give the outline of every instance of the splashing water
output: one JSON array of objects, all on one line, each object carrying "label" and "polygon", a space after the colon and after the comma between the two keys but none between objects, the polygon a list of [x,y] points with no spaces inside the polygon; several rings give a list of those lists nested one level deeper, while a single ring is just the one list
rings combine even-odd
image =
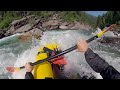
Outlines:
[{"label": "splashing water", "polygon": [[[48,31],[44,32],[44,34],[41,38],[41,40],[32,39],[30,42],[27,42],[23,43],[19,42],[19,39],[16,43],[10,44],[8,44],[7,48],[3,48],[3,46],[1,46],[0,51],[0,71],[1,78],[8,78],[9,75],[9,78],[18,79],[24,79],[25,73],[25,69],[19,70],[21,71],[17,73],[13,73],[12,75],[8,73],[5,69],[6,66],[10,66],[11,65],[15,67],[19,67],[25,65],[25,63],[30,62],[34,62],[35,58],[37,54],[38,48],[44,46],[48,43],[55,42],[53,43],[58,43],[59,47],[63,50],[67,49],[71,47],[77,43],[77,40],[81,38],[86,40],[86,39],[90,38],[90,34],[86,31],[78,30],[68,30],[64,31]],[[65,58],[67,59],[68,63],[65,67],[65,76],[66,76],[71,79],[78,79],[84,76],[88,76],[86,77],[89,78],[92,76],[93,76],[96,78],[102,78],[99,74],[99,73],[94,72],[91,68],[87,63],[85,59],[84,54],[76,51],[75,49],[74,51],[73,51],[69,53],[65,54]],[[95,52],[105,59],[108,63],[112,65],[119,71],[120,71],[120,67],[119,63],[120,57],[118,54],[120,51],[116,49],[113,48],[112,50],[117,50],[118,53],[112,53],[109,48],[107,50],[103,49],[107,47],[106,46],[101,44],[99,44],[99,42],[94,41],[89,44],[89,45],[94,51]],[[5,75],[6,77],[3,77],[3,73]],[[12,52],[10,53],[9,54],[5,52]],[[8,57],[5,56],[7,55]],[[15,46],[16,44],[16,48]],[[14,45],[14,49],[13,47]]]},{"label": "splashing water", "polygon": [[[44,32],[44,35],[42,36],[40,41],[37,41],[40,43],[36,46],[31,46],[31,48],[27,50],[18,57],[15,64],[14,65],[15,67],[19,67],[23,65],[25,65],[25,63],[30,62],[34,62],[35,58],[35,57],[37,53],[38,48],[44,46],[49,43],[53,43],[53,42],[58,44],[61,49],[63,50],[67,49],[76,44],[78,39],[82,38],[83,39],[88,39],[88,36],[83,35],[85,34],[80,34],[83,32],[79,31],[71,31],[67,30],[69,31],[50,31]],[[78,77],[75,75],[79,74],[80,76],[84,76],[86,74],[89,78],[91,75],[91,73],[97,75],[89,66],[86,62],[84,58],[84,55],[80,53],[75,50],[76,51],[73,51],[65,55],[66,59],[68,60],[68,64],[65,67],[65,75],[69,78],[74,77],[74,78]],[[25,69],[22,70],[18,73],[14,73],[12,76],[12,78],[17,78],[24,79],[25,73]]]}]

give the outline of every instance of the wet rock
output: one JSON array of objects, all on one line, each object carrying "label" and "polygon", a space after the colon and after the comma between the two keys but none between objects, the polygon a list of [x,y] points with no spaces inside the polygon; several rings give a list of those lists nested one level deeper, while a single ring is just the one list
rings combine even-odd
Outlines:
[{"label": "wet rock", "polygon": [[118,44],[119,46],[120,42],[120,37],[104,37],[103,40],[99,41],[102,43],[104,43],[111,44],[109,43],[114,44]]},{"label": "wet rock", "polygon": [[59,25],[54,25],[56,26],[49,26],[51,27],[47,30],[55,30],[59,29]]},{"label": "wet rock", "polygon": [[51,25],[52,26],[59,25],[59,21],[57,20],[50,20],[48,21],[43,23],[43,27],[50,26]]},{"label": "wet rock", "polygon": [[7,29],[2,29],[4,30],[0,30],[0,39],[4,37],[5,37],[5,32],[6,34]]},{"label": "wet rock", "polygon": [[46,30],[53,30],[57,29],[68,30],[66,29],[72,30],[76,30],[74,29],[79,30],[79,29],[86,30],[90,30],[93,28],[91,27],[90,26],[85,24],[81,24],[80,22],[74,22],[72,23],[68,22],[64,22],[60,20],[49,20],[43,23],[43,28]]},{"label": "wet rock", "polygon": [[[34,16],[28,16],[26,18],[23,18],[19,20],[13,22],[13,21],[8,31],[5,33],[5,36],[9,36],[17,33],[26,33],[27,32],[31,33],[33,35],[35,36],[37,34],[38,37],[38,34],[40,34],[41,35],[40,33],[39,33],[41,30],[43,31],[42,23],[41,20],[34,17]],[[34,20],[34,24],[30,24],[28,23],[28,20],[30,21],[30,20]],[[15,25],[18,24],[19,25],[20,24],[20,26],[16,28],[16,26]],[[39,32],[38,32],[38,29],[40,29]],[[24,24],[22,22],[24,22]],[[35,31],[35,30],[37,30]],[[25,23],[26,22],[26,23]],[[42,29],[41,28],[42,28]],[[37,33],[36,32],[37,32]],[[38,33],[38,34],[37,34]]]},{"label": "wet rock", "polygon": [[33,37],[38,39],[42,36],[43,32],[44,31],[40,31],[42,30],[35,28],[37,29],[33,29],[28,32],[24,33],[21,35],[19,37],[20,40],[23,41],[31,40]]},{"label": "wet rock", "polygon": [[61,25],[66,26],[70,25],[69,24],[68,22],[61,22]]},{"label": "wet rock", "polygon": [[59,24],[60,24],[58,20],[51,20],[44,22],[42,25],[42,27],[46,30],[52,30],[59,29]]},{"label": "wet rock", "polygon": [[29,15],[31,16],[28,16],[18,20],[14,20],[11,24],[11,27],[14,28],[15,31],[17,29],[24,25],[26,25],[31,18],[35,18],[35,16],[33,15]]},{"label": "wet rock", "polygon": [[80,29],[81,27],[80,23],[75,23],[75,25],[70,29]]},{"label": "wet rock", "polygon": [[31,27],[31,26],[32,25],[28,24],[26,25],[25,25],[16,30],[12,27],[5,33],[5,36],[14,35],[12,34],[20,33],[24,33],[24,32],[29,30]]},{"label": "wet rock", "polygon": [[1,30],[0,33],[0,39],[4,37],[5,37],[4,33],[5,32]]},{"label": "wet rock", "polygon": [[23,41],[27,41],[32,39],[32,35],[28,33],[26,33],[24,34],[19,36],[18,39],[23,42]]},{"label": "wet rock", "polygon": [[13,34],[16,33],[21,33],[29,31],[29,29],[32,27],[30,26],[32,25],[29,24],[25,25],[16,30],[15,30]]},{"label": "wet rock", "polygon": [[59,29],[68,29],[68,27],[64,25],[59,26]]},{"label": "wet rock", "polygon": [[35,20],[35,21],[33,25],[31,25],[31,28],[27,31],[31,31],[29,30],[36,28],[40,29],[44,31],[42,20],[39,19]]},{"label": "wet rock", "polygon": [[[58,14],[53,14],[55,15],[48,17],[50,18],[45,19],[47,18],[43,18],[39,19],[33,15],[27,16],[19,20],[16,20],[11,23],[9,28],[7,32],[4,33],[6,34],[0,34],[0,38],[7,36],[8,36],[18,33],[27,33],[27,32],[32,34],[34,36],[37,34],[35,33],[39,31],[39,30],[43,32],[43,31],[52,30],[58,30],[60,29],[65,30],[69,29],[70,30],[77,29],[75,30],[79,29],[82,30],[80,29],[85,30],[90,30],[91,28],[90,26],[85,24],[81,24],[80,22],[75,22],[69,23],[71,22],[66,22],[61,19],[60,18]],[[39,37],[38,33],[37,36],[38,37]],[[31,20],[31,25],[30,23]]]},{"label": "wet rock", "polygon": [[39,38],[43,35],[43,31],[37,28],[33,29],[25,33],[26,34],[33,36],[31,37]]},{"label": "wet rock", "polygon": [[74,26],[70,28],[73,29],[78,29],[87,30],[91,30],[92,29],[89,25],[85,24],[82,24],[78,22],[75,22]]},{"label": "wet rock", "polygon": [[34,15],[30,15],[30,16],[23,17],[23,18],[18,20],[14,20],[10,25],[8,30],[5,34],[5,36],[9,36],[17,33],[22,33],[28,30],[29,32],[30,27],[33,27],[28,24],[29,22],[29,20],[34,19],[35,19],[35,16]]}]

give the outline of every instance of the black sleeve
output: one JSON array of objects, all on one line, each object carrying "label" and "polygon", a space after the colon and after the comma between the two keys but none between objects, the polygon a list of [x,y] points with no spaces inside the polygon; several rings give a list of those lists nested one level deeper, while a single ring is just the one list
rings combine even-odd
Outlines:
[{"label": "black sleeve", "polygon": [[25,77],[25,79],[34,79],[34,77],[31,72],[26,72]]},{"label": "black sleeve", "polygon": [[114,68],[110,65],[105,69],[100,72],[102,73],[100,73],[104,80],[105,79],[120,79],[120,73]]},{"label": "black sleeve", "polygon": [[100,73],[104,80],[105,79],[116,79],[120,78],[120,73],[114,68],[110,65],[102,58],[97,54],[92,51],[92,50],[88,48],[86,52],[85,53],[85,58],[87,62],[91,67],[92,69],[98,73]]}]

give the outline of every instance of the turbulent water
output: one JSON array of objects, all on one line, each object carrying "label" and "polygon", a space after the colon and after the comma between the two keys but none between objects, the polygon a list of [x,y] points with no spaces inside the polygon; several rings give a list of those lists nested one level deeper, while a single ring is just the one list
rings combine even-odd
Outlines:
[{"label": "turbulent water", "polygon": [[[10,78],[15,79],[24,79],[25,71],[25,69],[20,70],[19,72],[15,73],[12,74],[6,71],[6,67],[8,66],[12,66],[17,67],[25,65],[25,63],[30,62],[34,62],[37,52],[38,48],[45,45],[45,44],[53,42],[58,43],[59,47],[63,50],[64,50],[75,45],[78,39],[85,39],[85,40],[91,37],[91,33],[87,31],[81,30],[70,30],[60,31],[53,30],[55,31],[50,31],[44,32],[43,37],[42,35],[41,40],[37,40],[33,38],[34,39],[24,41],[19,38],[20,34],[17,34],[0,40],[0,78],[2,79],[6,79]],[[65,59],[66,58],[68,63],[65,67],[64,73],[65,71],[65,76],[71,79],[78,79],[84,76],[87,76],[87,78],[91,78],[93,76],[96,78],[101,78],[101,76],[97,73],[92,70],[85,60],[84,55],[83,53],[78,52],[75,50],[65,55]],[[112,46],[112,47],[107,45],[101,44],[95,40],[89,44],[89,47],[95,52],[105,59],[108,63],[112,65],[119,71],[120,71],[120,48]]]}]

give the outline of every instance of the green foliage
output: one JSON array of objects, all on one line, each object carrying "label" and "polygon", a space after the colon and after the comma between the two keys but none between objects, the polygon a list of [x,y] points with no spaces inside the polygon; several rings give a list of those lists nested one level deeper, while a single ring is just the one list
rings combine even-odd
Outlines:
[{"label": "green foliage", "polygon": [[120,25],[120,11],[108,11],[107,13],[102,15],[103,16],[98,16],[96,26],[100,26],[98,27],[103,28],[107,25],[113,24],[117,24]]},{"label": "green foliage", "polygon": [[115,24],[120,25],[120,21],[119,21]]},{"label": "green foliage", "polygon": [[63,20],[68,22],[72,22],[77,21],[83,23],[88,24],[94,27],[96,24],[96,19],[97,21],[96,17],[93,16],[86,13],[84,12],[86,11],[64,11],[60,12],[60,15]]},{"label": "green foliage", "polygon": [[[96,24],[97,18],[91,15],[85,13],[83,16],[84,18],[83,17],[83,22],[88,24],[92,26],[94,29]],[[81,18],[82,18],[82,17],[81,16]]]},{"label": "green foliage", "polygon": [[63,13],[62,19],[65,21],[70,22],[79,21],[80,18],[78,14],[74,11],[65,11],[67,12],[63,12]]},{"label": "green foliage", "polygon": [[20,18],[20,16],[16,16],[18,15],[14,12],[16,11],[7,11],[5,12],[4,13],[2,19],[1,21],[0,19],[0,29],[2,29],[7,28],[12,21]]},{"label": "green foliage", "polygon": [[40,18],[46,18],[52,16],[54,13],[54,11],[33,11],[29,13],[36,15]]}]

